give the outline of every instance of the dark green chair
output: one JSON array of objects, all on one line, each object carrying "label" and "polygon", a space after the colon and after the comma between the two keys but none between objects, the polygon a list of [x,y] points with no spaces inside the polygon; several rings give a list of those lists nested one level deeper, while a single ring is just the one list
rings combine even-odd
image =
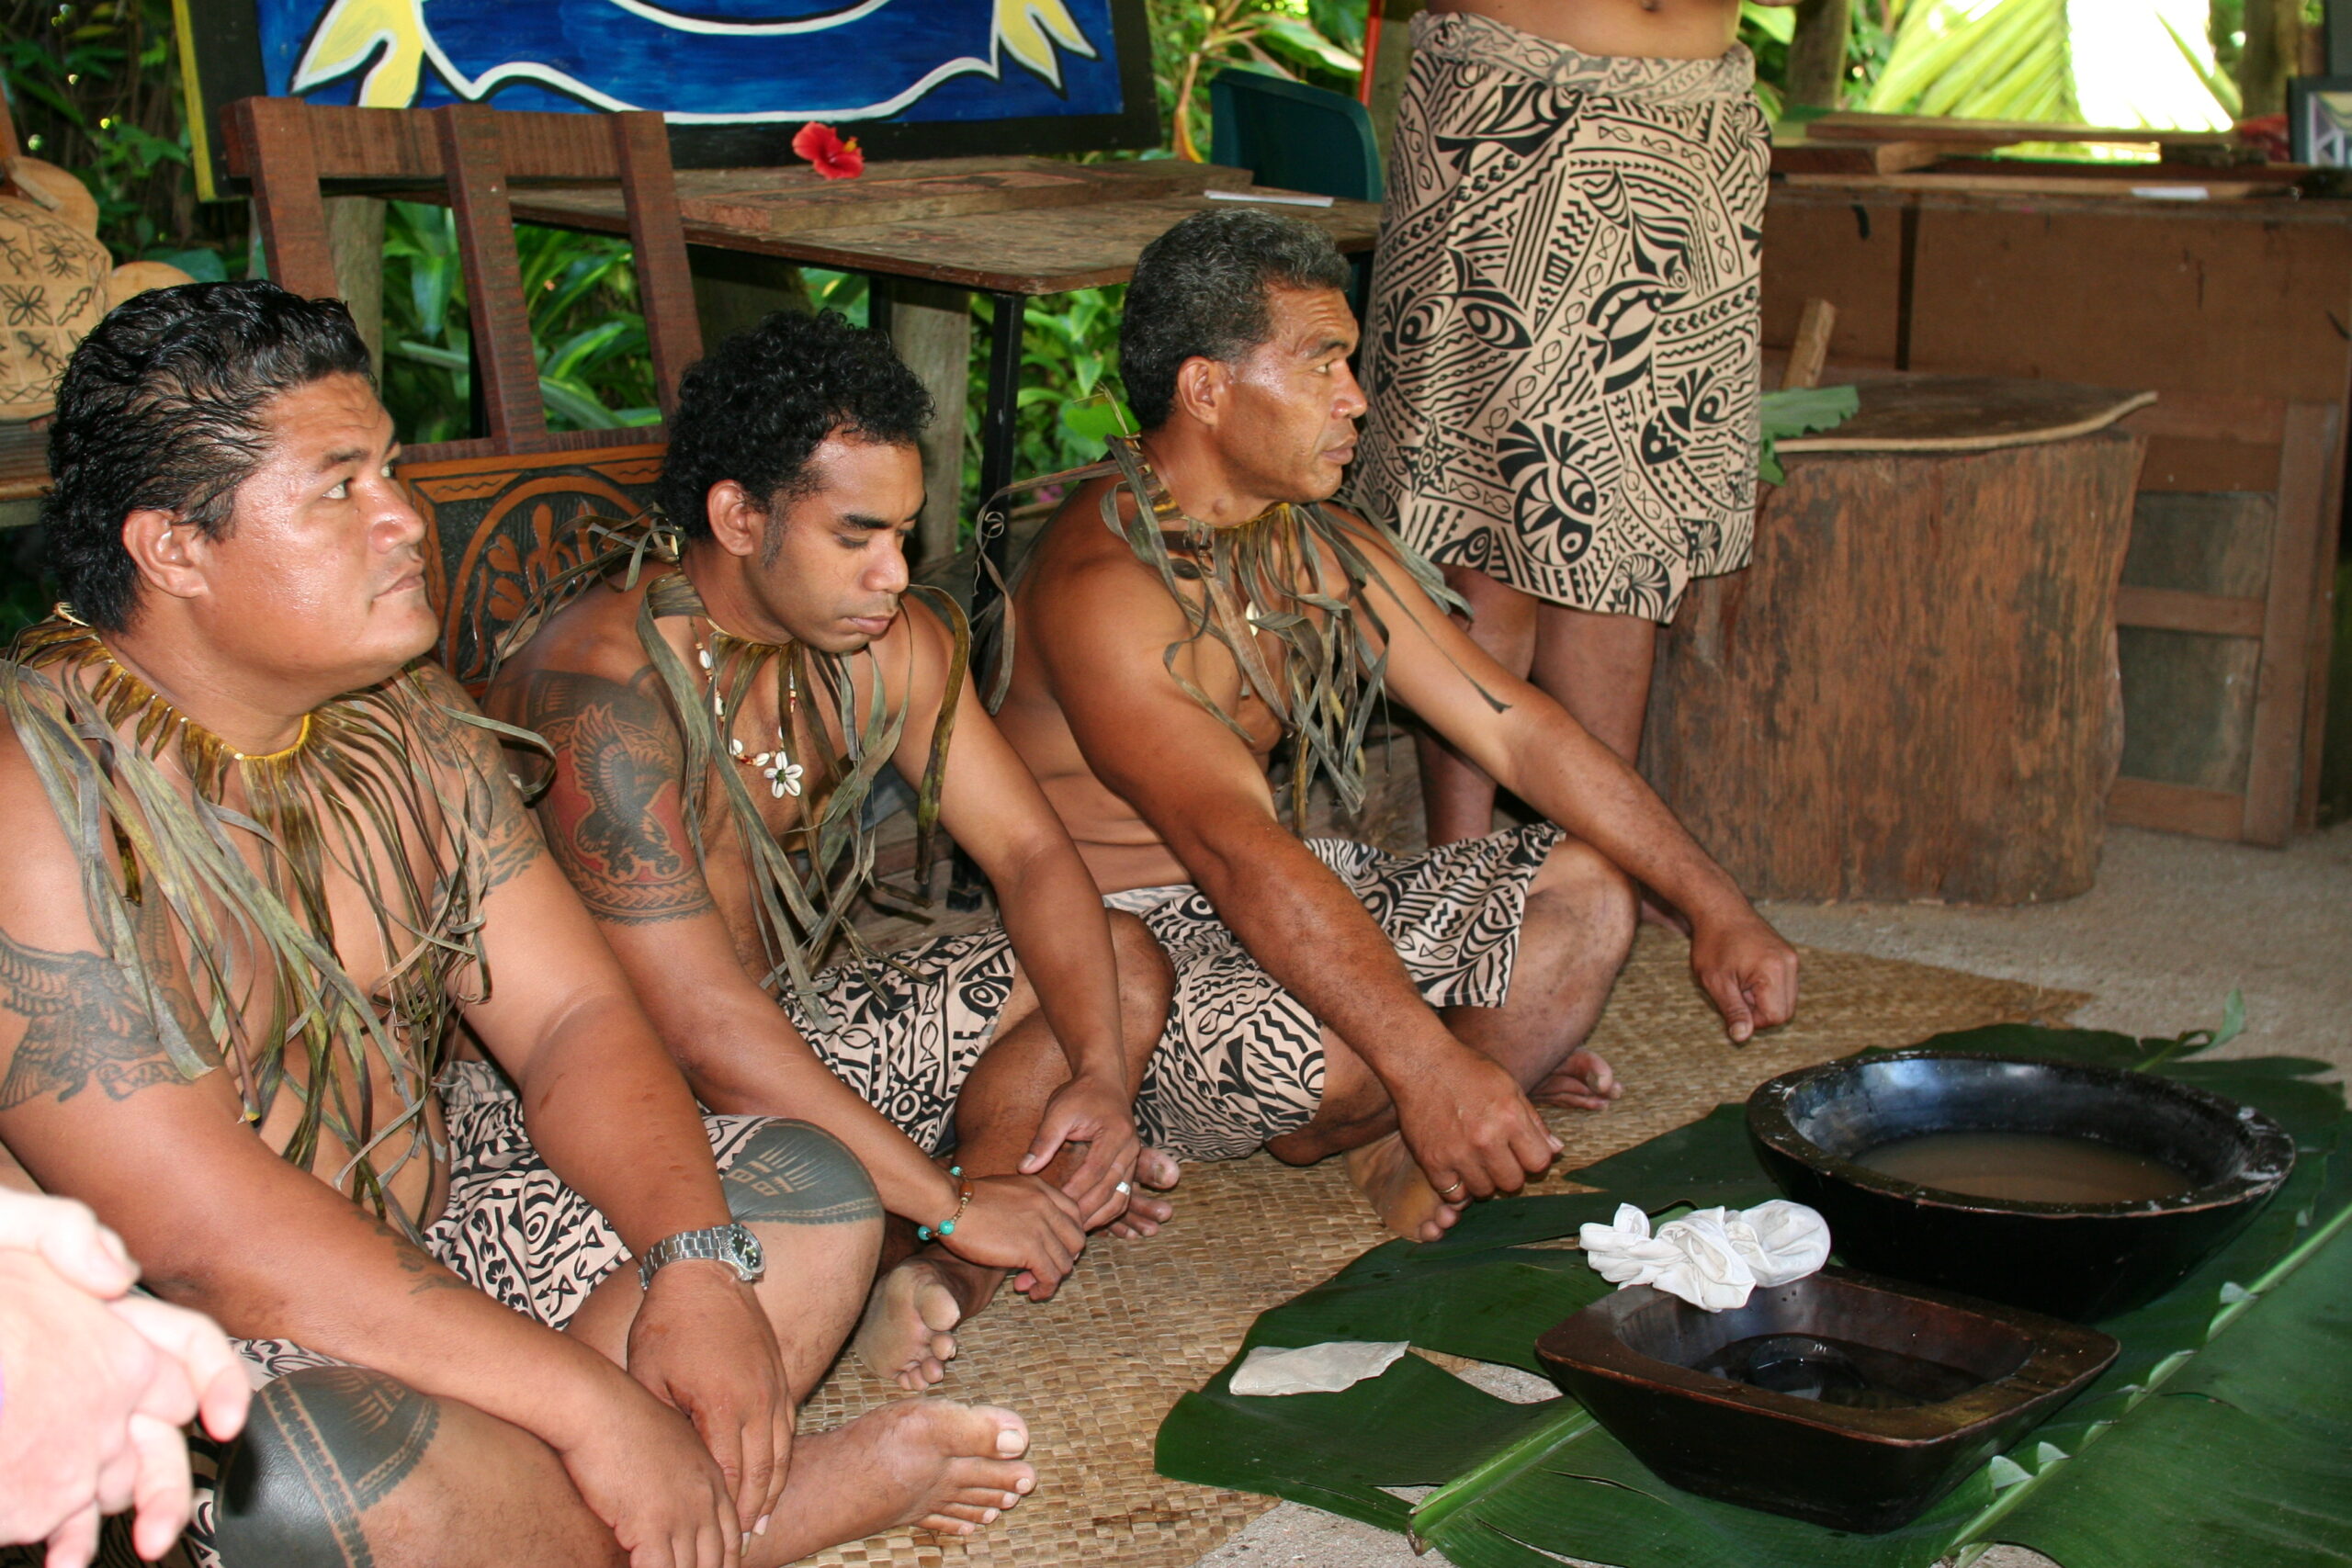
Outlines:
[{"label": "dark green chair", "polygon": [[1375,202],[1383,199],[1384,186],[1380,152],[1367,109],[1352,97],[1252,70],[1227,68],[1210,81],[1213,164],[1250,169],[1260,186]]}]

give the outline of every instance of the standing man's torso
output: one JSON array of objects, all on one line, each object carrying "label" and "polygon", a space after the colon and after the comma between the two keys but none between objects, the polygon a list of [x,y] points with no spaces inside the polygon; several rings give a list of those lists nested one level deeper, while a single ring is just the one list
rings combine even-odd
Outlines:
[{"label": "standing man's torso", "polygon": [[1739,15],[1738,0],[1656,0],[1654,7],[1641,0],[1434,0],[1426,7],[1432,13],[1460,12],[1484,16],[1521,31],[1557,42],[1593,56],[1674,59],[1711,59],[1722,55],[1736,41]]}]

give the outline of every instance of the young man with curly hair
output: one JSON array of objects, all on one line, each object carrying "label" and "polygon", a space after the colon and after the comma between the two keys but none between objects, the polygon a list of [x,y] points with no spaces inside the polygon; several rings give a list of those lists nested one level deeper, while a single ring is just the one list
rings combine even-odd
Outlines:
[{"label": "young man with curly hair", "polygon": [[[75,351],[61,384],[44,521],[70,610],[28,631],[0,671],[0,1140],[45,1190],[85,1201],[141,1261],[148,1289],[224,1326],[257,1388],[243,1435],[207,1459],[191,1543],[200,1562],[239,1565],[632,1563],[637,1568],[775,1564],[906,1522],[975,1529],[1035,1483],[1012,1412],[904,1400],[831,1432],[795,1435],[794,1416],[854,1324],[883,1227],[873,1185],[840,1141],[808,1122],[702,1114],[514,787],[493,728],[425,654],[437,629],[424,587],[423,525],[391,472],[399,449],[347,310],[256,281],[157,289],[114,310]],[[468,1032],[491,1059],[454,1059]]]},{"label": "young man with curly hair", "polygon": [[[719,1111],[805,1118],[842,1139],[871,1172],[884,1205],[927,1242],[877,1280],[856,1345],[870,1368],[916,1389],[943,1378],[958,1322],[984,1304],[1009,1271],[1034,1300],[1052,1294],[1095,1226],[1152,1230],[1168,1208],[1133,1187],[1173,1184],[1173,1161],[1138,1141],[1154,1100],[1148,1066],[1169,996],[1166,964],[1137,920],[1105,913],[1070,838],[968,689],[961,612],[911,590],[904,544],[924,501],[918,440],[932,404],[884,340],[827,315],[779,315],[726,343],[684,377],[660,491],[676,564],[644,552],[560,610],[503,667],[489,695],[492,712],[546,737],[557,761],[540,814],[551,842],[703,1104]],[[992,881],[1003,923],[810,971],[869,878],[868,792],[881,769],[894,766]]]},{"label": "young man with curly hair", "polygon": [[[1226,1067],[1185,1101],[1195,1134],[1303,1163],[1343,1153],[1357,1187],[1400,1235],[1434,1240],[1471,1199],[1517,1189],[1559,1150],[1534,1105],[1600,1108],[1617,1092],[1611,1070],[1584,1046],[1632,942],[1634,876],[1672,897],[1696,922],[1690,964],[1736,1043],[1792,1015],[1798,960],[1633,771],[1555,703],[1501,668],[1446,616],[1437,571],[1384,529],[1325,502],[1339,486],[1365,404],[1347,365],[1357,340],[1344,262],[1319,229],[1262,212],[1220,210],[1190,217],[1144,250],[1125,300],[1121,367],[1142,436],[1115,445],[1117,469],[1074,490],[1039,537],[1014,593],[1015,659],[998,723],[1055,804],[1104,893],[1145,916],[1178,976],[1165,1061],[1224,1051]],[[1301,841],[1282,820],[1266,771],[1276,746],[1290,744],[1295,795],[1318,773],[1360,796],[1364,723],[1384,697],[1418,716],[1550,819],[1408,858],[1339,839]]]}]

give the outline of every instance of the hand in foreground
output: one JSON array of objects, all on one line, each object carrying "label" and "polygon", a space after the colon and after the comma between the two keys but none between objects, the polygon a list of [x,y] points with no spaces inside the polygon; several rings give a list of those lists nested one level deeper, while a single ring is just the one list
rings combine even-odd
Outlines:
[{"label": "hand in foreground", "polygon": [[6,1406],[0,1408],[0,1544],[48,1540],[51,1568],[78,1568],[94,1555],[101,1515],[136,1507],[133,1543],[150,1560],[164,1555],[186,1524],[191,1504],[188,1463],[181,1427],[200,1413],[211,1435],[225,1440],[242,1428],[251,1393],[243,1368],[219,1328],[199,1314],[145,1298],[123,1297],[137,1272],[118,1238],[78,1202],[0,1190],[0,1375],[6,1376]]},{"label": "hand in foreground", "polygon": [[1794,950],[1759,917],[1749,911],[1742,918],[1700,924],[1694,933],[1690,953],[1693,974],[1724,1021],[1727,1038],[1735,1044],[1744,1044],[1758,1029],[1780,1025],[1792,1017],[1798,996],[1799,959]]},{"label": "hand in foreground", "polygon": [[1133,1094],[1125,1085],[1081,1074],[1063,1085],[1046,1102],[1032,1147],[1018,1167],[1022,1174],[1041,1174],[1066,1144],[1085,1144],[1087,1148],[1058,1186],[1078,1206],[1085,1230],[1092,1231],[1118,1217],[1127,1207],[1141,1146],[1132,1113]]},{"label": "hand in foreground", "polygon": [[739,1568],[741,1533],[726,1479],[686,1417],[623,1376],[612,1383],[613,1397],[600,1398],[581,1427],[577,1442],[557,1445],[561,1462],[584,1504],[612,1532],[634,1568]]},{"label": "hand in foreground", "polygon": [[1529,1176],[1545,1169],[1562,1148],[1510,1074],[1489,1059],[1464,1046],[1440,1068],[1410,1084],[1392,1086],[1403,1141],[1439,1197],[1449,1204],[1520,1190]]},{"label": "hand in foreground", "polygon": [[1016,1292],[1038,1303],[1050,1298],[1084,1247],[1086,1235],[1079,1205],[1065,1193],[1037,1177],[1014,1174],[976,1179],[974,1198],[942,1244],[956,1256],[971,1262],[1018,1271],[1012,1284]]},{"label": "hand in foreground", "polygon": [[628,1372],[658,1398],[688,1417],[718,1466],[735,1506],[739,1533],[765,1533],[770,1512],[785,1485],[793,1430],[793,1403],[771,1325],[752,1286],[741,1282],[728,1265],[715,1260],[685,1259],[657,1270],[631,1325],[628,1347]]}]

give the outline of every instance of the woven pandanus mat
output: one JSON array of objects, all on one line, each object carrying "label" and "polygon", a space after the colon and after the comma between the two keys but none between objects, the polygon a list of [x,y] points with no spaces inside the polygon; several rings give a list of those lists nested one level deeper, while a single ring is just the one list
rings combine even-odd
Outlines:
[{"label": "woven pandanus mat", "polygon": [[[1180,1393],[1199,1386],[1231,1357],[1258,1314],[1318,1282],[1385,1236],[1333,1162],[1298,1170],[1262,1156],[1219,1166],[1185,1166],[1175,1221],[1154,1238],[1128,1241],[1099,1235],[1055,1300],[1036,1306],[1007,1294],[959,1334],[962,1348],[940,1393],[1018,1409],[1031,1426],[1039,1489],[997,1524],[965,1540],[906,1532],[822,1553],[814,1563],[926,1568],[1021,1564],[1027,1568],[1179,1568],[1216,1547],[1275,1500],[1166,1481],[1151,1466],[1158,1424]],[[1626,1081],[1624,1098],[1601,1115],[1556,1114],[1552,1122],[1568,1146],[1557,1168],[1572,1170],[1690,1122],[1780,1072],[1871,1046],[1907,1043],[1942,1031],[1997,1022],[2062,1018],[2087,998],[1909,963],[1808,950],[1799,1021],[1744,1049],[1732,1049],[1689,976],[1685,943],[1646,930],[1593,1042]],[[825,1429],[902,1393],[846,1359],[804,1412],[803,1429]],[[1555,1175],[1536,1190],[1564,1190]]]}]

